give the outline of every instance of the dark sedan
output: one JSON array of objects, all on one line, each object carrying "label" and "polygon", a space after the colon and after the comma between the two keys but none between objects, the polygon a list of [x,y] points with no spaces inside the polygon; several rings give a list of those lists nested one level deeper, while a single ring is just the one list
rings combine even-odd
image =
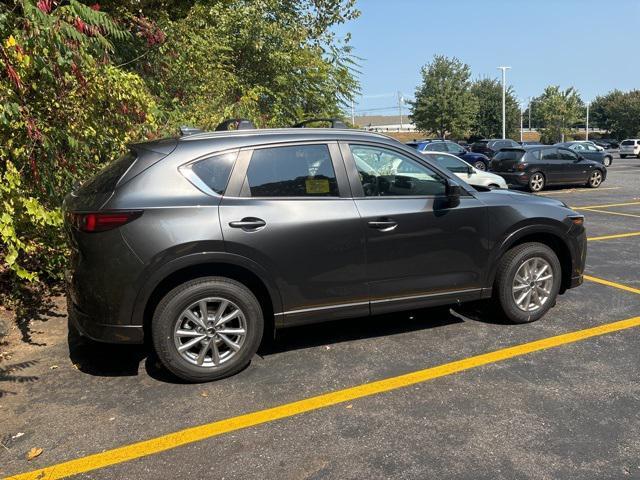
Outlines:
[{"label": "dark sedan", "polygon": [[485,154],[470,152],[460,145],[454,142],[446,140],[430,139],[423,140],[406,143],[406,145],[416,149],[420,152],[441,152],[453,154],[464,160],[478,170],[484,171],[488,170],[490,160]]},{"label": "dark sedan", "polygon": [[613,160],[612,154],[598,149],[591,141],[573,141],[571,142],[558,143],[554,146],[568,148],[584,158],[598,162],[608,167],[612,164]]},{"label": "dark sedan", "polygon": [[518,143],[513,140],[509,139],[484,139],[474,142],[471,146],[471,151],[475,153],[480,153],[485,155],[491,159],[497,152],[503,148],[516,148],[520,146]]},{"label": "dark sedan", "polygon": [[592,188],[597,188],[606,178],[607,168],[601,163],[586,159],[568,148],[553,146],[533,146],[531,147],[508,148],[502,150],[495,155],[491,163],[491,170],[505,179],[508,184],[527,187],[531,192],[540,192],[546,185],[561,184],[577,184],[586,185]]}]

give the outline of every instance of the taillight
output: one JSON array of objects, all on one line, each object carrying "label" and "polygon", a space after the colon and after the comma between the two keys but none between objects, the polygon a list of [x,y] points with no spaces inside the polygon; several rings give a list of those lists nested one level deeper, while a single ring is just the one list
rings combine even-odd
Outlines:
[{"label": "taillight", "polygon": [[81,231],[89,233],[102,232],[110,230],[121,226],[134,220],[142,215],[143,211],[139,210],[135,211],[124,211],[104,212],[82,213],[72,213],[68,214],[68,220],[74,227]]},{"label": "taillight", "polygon": [[520,171],[525,171],[527,166],[527,163],[519,163],[516,167],[517,170]]}]

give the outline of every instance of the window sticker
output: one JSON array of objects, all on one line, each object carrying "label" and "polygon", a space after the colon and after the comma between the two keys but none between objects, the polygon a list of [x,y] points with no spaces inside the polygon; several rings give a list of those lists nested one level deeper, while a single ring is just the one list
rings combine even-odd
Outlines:
[{"label": "window sticker", "polygon": [[305,183],[306,187],[306,194],[325,194],[330,192],[330,185],[328,179],[306,179]]}]

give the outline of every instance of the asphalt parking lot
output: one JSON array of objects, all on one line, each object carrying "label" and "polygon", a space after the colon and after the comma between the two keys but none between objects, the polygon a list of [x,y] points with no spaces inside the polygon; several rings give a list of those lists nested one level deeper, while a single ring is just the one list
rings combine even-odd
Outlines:
[{"label": "asphalt parking lot", "polygon": [[[35,329],[34,343],[11,358],[11,379],[0,384],[0,475],[21,478],[121,478],[132,479],[189,478],[262,479],[377,478],[640,478],[640,298],[640,159],[615,159],[605,183],[597,190],[577,188],[547,190],[541,194],[557,198],[585,213],[589,246],[585,285],[567,292],[543,320],[529,325],[501,324],[465,308],[427,310],[284,330],[241,374],[214,383],[193,385],[179,383],[157,367],[157,363],[143,348],[67,343],[63,308]],[[24,456],[32,448],[42,448],[41,454],[29,462]]]}]

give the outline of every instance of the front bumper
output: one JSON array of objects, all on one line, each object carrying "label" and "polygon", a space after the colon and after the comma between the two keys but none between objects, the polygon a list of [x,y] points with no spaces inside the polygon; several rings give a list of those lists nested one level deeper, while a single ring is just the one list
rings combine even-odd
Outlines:
[{"label": "front bumper", "polygon": [[82,335],[99,342],[125,344],[142,344],[144,340],[143,326],[127,325],[108,325],[97,323],[88,315],[80,310],[67,294],[67,310],[70,322]]}]

